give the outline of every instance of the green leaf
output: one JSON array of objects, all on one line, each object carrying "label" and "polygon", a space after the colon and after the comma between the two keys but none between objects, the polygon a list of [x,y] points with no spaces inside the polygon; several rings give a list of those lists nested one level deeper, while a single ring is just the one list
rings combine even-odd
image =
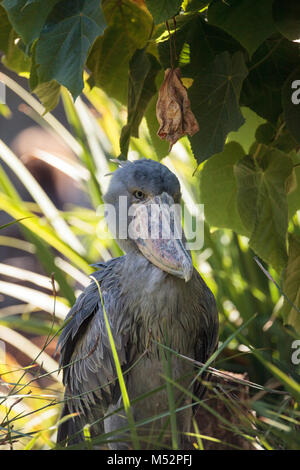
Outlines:
[{"label": "green leaf", "polygon": [[158,24],[166,21],[170,19],[179,13],[180,7],[183,0],[146,0],[146,5],[152,16],[155,24]]},{"label": "green leaf", "polygon": [[262,147],[259,157],[255,159],[250,155],[245,157],[235,165],[235,175],[237,180],[238,196],[238,208],[241,219],[246,228],[251,232],[249,243],[250,247],[265,261],[271,264],[275,269],[280,270],[285,264],[287,260],[286,241],[286,237],[288,225],[288,209],[286,193],[286,183],[293,170],[293,162],[291,158],[282,152],[276,149],[266,147]]},{"label": "green leaf", "polygon": [[0,31],[0,50],[6,53],[7,51],[8,43],[9,39],[9,35],[12,28],[7,16],[7,14],[1,4],[0,6],[0,26],[1,24]]},{"label": "green leaf", "polygon": [[11,28],[8,38],[8,42],[6,51],[5,55],[2,59],[3,64],[8,68],[14,71],[19,74],[30,71],[31,65],[31,61],[29,56],[25,54],[23,50],[19,46],[19,41],[16,32]]},{"label": "green leaf", "polygon": [[40,33],[48,15],[54,6],[59,0],[36,0],[31,1],[25,0],[3,0],[2,5],[6,9],[10,22],[15,30],[21,37],[25,44],[30,44],[35,38],[39,37]]},{"label": "green leaf", "polygon": [[29,84],[32,92],[36,94],[41,102],[44,106],[45,110],[44,114],[52,110],[58,105],[60,96],[61,87],[59,83],[54,80],[49,82],[39,83],[38,72],[35,58],[37,41],[36,40],[32,47],[31,51],[32,63],[31,67]]},{"label": "green leaf", "polygon": [[260,116],[268,120],[272,123],[276,124],[279,116],[282,112],[281,90],[290,73],[299,65],[299,46],[283,38],[279,38],[275,37],[265,42],[254,54],[251,61],[248,65],[249,69],[249,73],[244,82],[241,94],[241,104],[249,107]]},{"label": "green leaf", "polygon": [[[283,291],[292,303],[300,310],[300,238],[293,234],[289,234],[289,256],[287,266],[284,275]],[[293,326],[298,333],[300,333],[300,314],[285,298],[283,306],[280,312],[286,323]]]},{"label": "green leaf", "polygon": [[54,109],[58,105],[60,97],[61,86],[54,80],[50,82],[41,83],[32,90],[38,97],[41,102],[45,108],[45,113],[46,113]]},{"label": "green leaf", "polygon": [[289,214],[289,218],[293,217],[296,211],[300,209],[300,156],[295,152],[291,152],[289,156],[293,159],[294,167],[292,175],[292,183],[290,186],[287,197],[288,203]]},{"label": "green leaf", "polygon": [[209,4],[213,0],[184,0],[182,4],[182,7],[185,12],[199,11],[205,9]]},{"label": "green leaf", "polygon": [[118,0],[109,0],[103,3],[104,13],[109,26],[105,31],[103,36],[97,39],[88,57],[87,65],[92,73],[89,83],[91,86],[95,85],[103,89],[109,96],[114,98],[125,104],[127,101],[128,91],[128,74],[129,62],[136,49],[142,49],[146,44],[151,32],[152,24],[152,20],[150,14],[135,3],[129,0],[124,0],[120,3]]},{"label": "green leaf", "polygon": [[283,2],[280,0],[274,0],[273,7],[273,17],[275,25],[279,32],[284,36],[290,40],[295,40],[300,38],[300,4],[298,0],[290,0]]},{"label": "green leaf", "polygon": [[[280,128],[278,131],[279,135],[278,134],[272,143],[272,145],[285,153],[290,154],[296,150],[297,152],[298,150],[298,146],[297,141],[287,127],[286,125],[280,132]],[[279,121],[279,122],[281,126],[281,121]]]},{"label": "green leaf", "polygon": [[[225,32],[215,26],[208,24],[200,14],[196,13],[195,14],[181,15],[176,19],[176,33],[172,40],[175,40],[177,59],[174,65],[180,66],[183,77],[187,77],[194,78],[200,75],[207,65],[214,60],[216,55],[226,51],[232,54],[243,50],[239,43]],[[171,66],[169,37],[166,33],[159,41],[158,46],[160,61],[165,69]]]},{"label": "green leaf", "polygon": [[10,119],[12,116],[12,114],[8,106],[2,103],[0,103],[0,115],[4,116],[6,119]]},{"label": "green leaf", "polygon": [[282,91],[282,101],[284,116],[287,126],[290,131],[297,141],[300,142],[300,131],[299,127],[300,113],[300,66],[298,66],[289,76],[284,84]]},{"label": "green leaf", "polygon": [[249,235],[240,217],[237,207],[237,185],[234,173],[234,165],[246,155],[243,149],[237,142],[232,142],[225,145],[223,152],[212,156],[205,164],[200,174],[200,181],[201,201],[204,205],[205,213],[205,217],[209,225],[224,228],[229,228],[240,234]]},{"label": "green leaf", "polygon": [[199,130],[190,140],[193,152],[198,163],[200,163],[212,155],[221,152],[223,148],[227,134],[231,131],[236,131],[243,124],[244,120],[239,107],[239,97],[242,83],[247,74],[242,53],[238,52],[231,56],[228,52],[224,52],[216,57],[214,61],[210,64],[202,74],[194,80],[193,84],[188,91],[192,110],[199,124]]},{"label": "green leaf", "polygon": [[274,126],[268,122],[265,122],[258,127],[256,131],[255,136],[257,142],[260,143],[267,145],[271,144],[275,137],[276,130]]},{"label": "green leaf", "polygon": [[259,116],[253,111],[249,108],[245,107],[241,107],[241,112],[245,120],[244,124],[240,127],[238,131],[229,133],[227,138],[227,142],[234,141],[239,143],[243,148],[246,153],[248,153],[250,149],[252,144],[255,142],[255,138],[256,132],[260,125],[264,125],[265,120]]},{"label": "green leaf", "polygon": [[7,14],[3,7],[0,4],[0,51],[2,50],[6,54],[2,57],[2,61],[6,67],[18,73],[26,72],[30,70],[30,59],[19,46],[19,40],[16,33],[13,29],[8,19]]},{"label": "green leaf", "polygon": [[69,89],[75,99],[81,92],[83,88],[83,70],[88,53],[96,38],[103,33],[105,27],[105,23],[99,0],[61,0],[54,8],[48,18],[36,46],[36,59],[38,79],[39,83],[49,82],[55,80],[62,85]]},{"label": "green leaf", "polygon": [[221,28],[238,40],[248,52],[251,56],[257,48],[270,36],[275,32],[275,27],[272,18],[272,6],[273,0],[226,0],[226,2],[219,0],[212,3],[208,9],[208,22]]},{"label": "green leaf", "polygon": [[135,52],[129,64],[129,76],[128,99],[128,114],[127,123],[123,128],[121,133],[120,144],[121,153],[126,156],[128,151],[130,136],[138,137],[138,129],[148,104],[157,91],[155,81],[156,76],[161,67],[158,61],[153,55],[146,52],[144,48]]}]

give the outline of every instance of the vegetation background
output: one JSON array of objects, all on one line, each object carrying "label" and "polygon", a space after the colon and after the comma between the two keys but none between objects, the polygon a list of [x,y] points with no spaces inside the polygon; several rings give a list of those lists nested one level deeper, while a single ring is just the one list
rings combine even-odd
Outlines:
[{"label": "vegetation background", "polygon": [[[105,175],[116,168],[111,158],[149,158],[160,160],[179,176],[182,188],[183,201],[193,217],[198,217],[197,204],[205,203],[205,236],[203,249],[193,253],[194,263],[215,295],[220,313],[220,346],[215,356],[214,368],[242,374],[228,386],[222,375],[211,389],[211,395],[198,404],[212,417],[214,428],[202,430],[194,419],[192,437],[194,448],[246,448],[240,441],[228,442],[228,434],[216,435],[216,427],[240,437],[256,449],[299,449],[299,366],[300,298],[300,108],[296,81],[300,79],[299,45],[300,31],[300,7],[298,1],[262,0],[102,0],[1,0],[0,5],[0,49],[2,56],[0,80],[6,87],[6,104],[0,104],[0,147],[1,271],[0,347],[0,443],[4,448],[31,449],[53,449],[63,390],[54,351],[56,340],[66,314],[79,292],[88,284],[93,262],[122,254],[113,240],[98,238],[103,226],[103,214],[98,210],[108,181]],[[168,153],[168,144],[157,137],[156,102],[164,71],[167,67],[179,67],[200,129],[192,138],[183,137]],[[96,443],[104,448],[112,437],[103,435]],[[85,448],[94,447],[87,430]],[[172,443],[176,450],[176,431],[173,427]],[[210,364],[199,366],[199,376]],[[21,120],[25,128],[16,135]],[[17,95],[19,107],[11,106]],[[170,419],[177,410],[170,407]]]}]

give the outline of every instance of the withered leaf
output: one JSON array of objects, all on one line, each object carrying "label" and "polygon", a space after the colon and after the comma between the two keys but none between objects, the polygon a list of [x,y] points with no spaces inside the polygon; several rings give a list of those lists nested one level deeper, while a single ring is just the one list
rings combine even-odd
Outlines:
[{"label": "withered leaf", "polygon": [[169,141],[170,143],[169,152],[178,139],[187,134],[191,136],[195,134],[199,129],[198,123],[191,109],[187,91],[181,80],[180,68],[173,69],[168,67],[165,72],[164,80],[159,91],[159,95],[156,107],[156,114],[160,127],[157,133],[161,139]]}]

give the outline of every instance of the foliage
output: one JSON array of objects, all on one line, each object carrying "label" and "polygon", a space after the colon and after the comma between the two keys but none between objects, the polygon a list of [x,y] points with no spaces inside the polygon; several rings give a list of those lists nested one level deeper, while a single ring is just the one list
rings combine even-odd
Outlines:
[{"label": "foliage", "polygon": [[[297,2],[240,0],[214,1],[192,0],[178,1],[108,0],[51,0],[41,9],[41,0],[1,0],[0,5],[0,48],[5,66],[29,78],[30,90],[37,95],[43,106],[2,73],[0,79],[25,101],[33,118],[60,137],[75,155],[67,176],[80,185],[81,196],[89,200],[89,208],[78,205],[59,211],[22,162],[0,141],[0,208],[20,224],[20,238],[9,237],[2,226],[0,246],[11,246],[39,260],[45,275],[37,279],[30,270],[9,271],[14,281],[0,281],[0,292],[15,299],[19,303],[0,312],[1,333],[44,369],[34,374],[8,355],[9,363],[1,367],[1,378],[9,388],[9,396],[0,397],[2,444],[30,449],[53,447],[62,389],[53,371],[58,365],[46,363],[47,354],[38,362],[30,340],[22,342],[27,334],[56,337],[69,306],[75,301],[74,290],[85,287],[95,259],[120,255],[120,249],[113,240],[98,238],[98,225],[104,217],[94,212],[101,202],[106,182],[104,175],[116,168],[109,157],[129,157],[161,159],[180,177],[184,202],[195,217],[198,203],[205,203],[205,250],[193,253],[194,262],[215,294],[220,312],[220,347],[215,357],[217,367],[248,374],[259,394],[251,396],[249,409],[257,414],[247,418],[239,429],[232,429],[264,449],[300,448],[296,427],[299,423],[299,368],[291,363],[291,345],[300,330],[299,212],[300,207],[299,106],[292,103],[293,84],[299,77],[299,44],[295,43],[299,22]],[[183,138],[168,157],[168,146],[156,136],[158,125],[155,115],[155,106],[164,68],[179,66],[200,130],[193,138]],[[56,120],[50,112],[61,98],[72,134]],[[17,178],[27,189],[33,201],[23,200],[18,192]],[[268,266],[267,276],[253,260],[253,250]],[[52,166],[64,173],[65,161],[53,159]],[[239,403],[226,403],[236,415],[243,414]],[[171,391],[172,377],[166,365],[166,387]],[[33,386],[40,397],[40,405],[29,394]],[[57,283],[55,296],[49,280],[53,272]],[[104,447],[112,436],[104,435],[97,443]],[[170,396],[170,421],[176,407]],[[202,437],[195,427],[196,440],[200,449]],[[18,284],[20,279],[30,282],[30,288]],[[232,426],[218,415],[223,425]],[[273,386],[281,393],[269,392]],[[11,266],[0,267],[6,273]],[[46,373],[50,382],[42,382]],[[18,342],[13,336],[19,330]]]},{"label": "foliage", "polygon": [[[189,141],[198,165],[210,158],[208,177],[202,196],[206,204],[206,218],[216,226],[225,227],[249,236],[251,247],[262,259],[280,272],[287,265],[288,241],[288,219],[300,208],[299,175],[294,168],[300,163],[297,154],[300,137],[298,125],[300,105],[293,104],[294,83],[299,74],[299,46],[294,41],[299,23],[297,2],[282,3],[270,0],[191,1],[177,2],[150,0],[103,0],[101,6],[98,0],[53,0],[43,9],[40,1],[3,0],[0,6],[0,48],[4,51],[3,63],[19,73],[28,73],[31,88],[49,111],[57,105],[61,86],[66,87],[75,99],[82,92],[84,68],[89,69],[88,84],[102,88],[111,97],[128,106],[128,120],[121,133],[120,139],[121,159],[127,155],[131,138],[138,137],[141,120],[145,115],[157,157],[161,158],[167,155],[167,145],[156,136],[158,126],[155,114],[157,91],[162,82],[164,68],[179,65],[200,130]],[[227,137],[234,141],[236,131],[245,128],[253,137],[250,147],[239,141],[247,157],[242,158],[239,147],[232,146],[229,153],[224,146]],[[219,202],[220,218],[215,217],[216,208],[214,192],[209,190],[217,185],[224,194],[232,184],[231,202],[236,209],[227,217],[221,215],[228,211],[228,199]],[[292,322],[300,332],[300,322]],[[287,184],[292,177],[294,181],[293,187]],[[216,170],[220,180],[213,179]],[[258,127],[260,118],[265,125]],[[226,174],[220,170],[224,166]],[[230,172],[230,182],[226,179]]]}]

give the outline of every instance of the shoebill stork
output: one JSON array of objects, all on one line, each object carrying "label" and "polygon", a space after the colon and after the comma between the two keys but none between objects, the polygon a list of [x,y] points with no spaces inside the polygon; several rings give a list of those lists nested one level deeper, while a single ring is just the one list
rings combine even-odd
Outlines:
[{"label": "shoebill stork", "polygon": [[[218,336],[218,313],[213,295],[199,274],[193,267],[191,255],[187,249],[184,234],[176,237],[174,228],[178,222],[171,215],[172,205],[180,203],[180,186],[177,177],[165,166],[155,161],[143,159],[124,163],[114,172],[104,199],[107,204],[114,206],[118,222],[113,231],[125,255],[96,265],[98,269],[93,275],[101,287],[103,301],[123,372],[128,394],[132,403],[132,414],[136,423],[169,411],[165,374],[165,349],[159,344],[163,344],[180,354],[204,363],[215,350]],[[63,421],[58,430],[58,443],[74,444],[84,439],[82,429],[89,423],[92,436],[113,432],[111,439],[120,441],[109,444],[111,449],[130,449],[130,435],[116,431],[127,426],[120,389],[97,284],[92,279],[90,284],[79,297],[68,315],[69,320],[59,337],[60,360],[65,388],[65,399],[62,417],[73,413],[76,415]],[[196,374],[195,366],[192,362],[171,353],[172,380],[176,380],[183,388],[188,388]],[[192,406],[186,406],[176,415],[179,446],[183,446],[182,436],[188,431],[192,418]],[[137,428],[138,434],[144,436],[140,443],[147,441],[147,433],[157,435],[166,423],[166,418],[161,418]],[[187,405],[190,399],[174,386],[175,403],[178,407]],[[155,238],[149,237],[149,231],[141,232],[141,227],[146,224],[151,225],[150,236],[154,227],[159,228]],[[199,396],[203,387],[197,379],[192,385],[192,392]],[[168,221],[172,229],[166,238],[162,220]],[[134,399],[160,387],[158,391],[135,403]],[[120,236],[120,221],[127,221],[125,236]],[[130,216],[132,207],[139,209]],[[158,211],[148,210],[152,206],[160,209]],[[165,435],[170,436],[168,423]],[[143,239],[141,233],[148,234]]]}]

